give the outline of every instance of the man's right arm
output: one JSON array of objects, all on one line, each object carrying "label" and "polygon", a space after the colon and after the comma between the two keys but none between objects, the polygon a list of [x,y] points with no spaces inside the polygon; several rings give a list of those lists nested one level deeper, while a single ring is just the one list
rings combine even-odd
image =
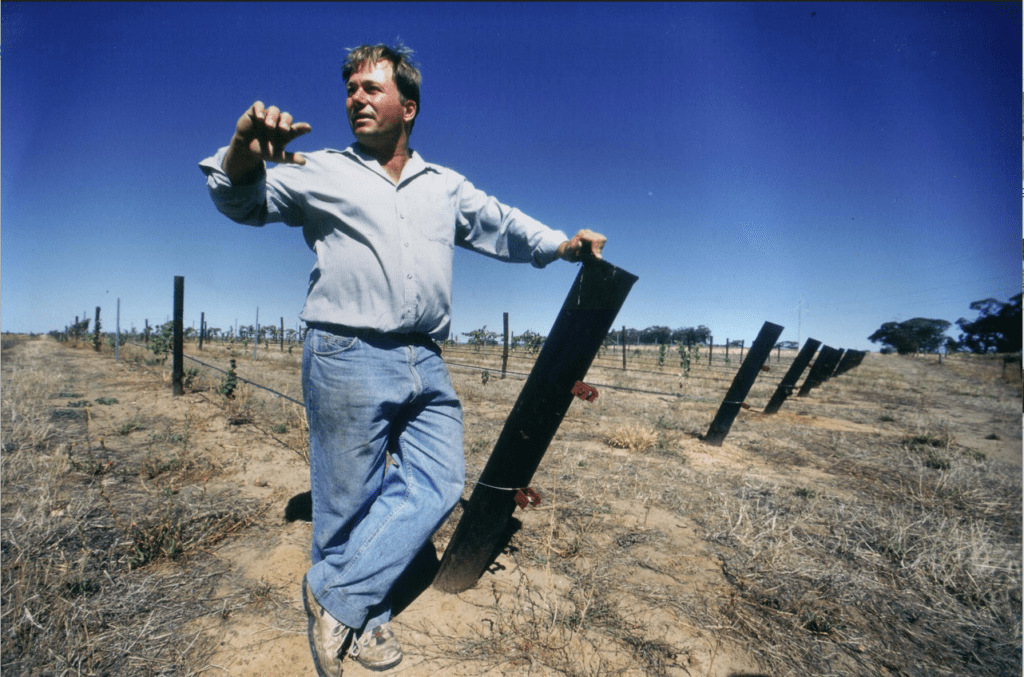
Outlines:
[{"label": "man's right arm", "polygon": [[234,185],[248,185],[254,183],[261,173],[266,161],[304,165],[305,161],[301,154],[285,151],[286,145],[296,138],[310,132],[312,127],[306,123],[294,123],[290,113],[280,111],[276,106],[266,107],[258,100],[237,120],[236,127],[221,167]]}]

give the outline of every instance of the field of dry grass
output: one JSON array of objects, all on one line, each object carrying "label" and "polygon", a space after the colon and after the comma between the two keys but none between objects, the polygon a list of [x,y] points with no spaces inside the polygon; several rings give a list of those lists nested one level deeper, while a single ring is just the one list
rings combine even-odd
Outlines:
[{"label": "field of dry grass", "polygon": [[[759,414],[793,354],[772,355],[772,371],[762,374],[722,447],[700,442],[739,363],[698,364],[686,375],[671,354],[659,368],[656,352],[640,351],[623,372],[620,353],[603,355],[586,379],[601,390],[596,402],[574,401],[534,480],[543,505],[516,513],[518,531],[475,588],[455,596],[426,587],[461,512],[457,507],[402,587],[396,625],[407,652],[395,675],[773,675],[1019,675],[1021,671],[1021,393],[1019,365],[1005,378],[1001,360],[970,356],[945,359],[869,355],[861,366],[800,398],[790,398],[775,417]],[[170,396],[169,365],[152,364],[145,350],[122,346],[121,359],[41,338],[4,337],[2,360],[2,660],[4,675],[313,675],[298,584],[308,563],[306,431],[299,406],[246,384],[229,400],[215,392],[224,374],[202,367],[180,399]],[[444,352],[465,408],[468,497],[531,366],[530,355],[514,355],[502,380],[500,352],[452,347]],[[235,351],[239,375],[300,400],[299,354],[263,349],[253,365],[250,348]],[[190,355],[226,370],[231,349],[213,344]],[[358,665],[346,663],[346,675],[365,674]]]}]

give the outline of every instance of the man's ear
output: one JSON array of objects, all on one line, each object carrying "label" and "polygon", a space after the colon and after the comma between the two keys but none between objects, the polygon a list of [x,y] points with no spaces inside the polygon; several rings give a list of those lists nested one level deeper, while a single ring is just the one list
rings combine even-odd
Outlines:
[{"label": "man's ear", "polygon": [[403,104],[404,111],[403,116],[403,121],[406,123],[411,123],[415,118],[418,111],[418,107],[415,101],[411,99],[407,99]]}]

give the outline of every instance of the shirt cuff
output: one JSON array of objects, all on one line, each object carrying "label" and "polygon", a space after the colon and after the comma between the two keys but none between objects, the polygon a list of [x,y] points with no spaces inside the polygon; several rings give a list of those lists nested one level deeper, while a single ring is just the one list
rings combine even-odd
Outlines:
[{"label": "shirt cuff", "polygon": [[539,235],[539,240],[534,250],[532,265],[538,268],[543,268],[558,258],[558,247],[569,238],[560,230],[547,229]]},{"label": "shirt cuff", "polygon": [[226,146],[218,150],[216,154],[200,162],[199,167],[206,176],[208,189],[217,209],[233,220],[248,223],[254,207],[265,203],[266,187],[266,168],[264,163],[256,179],[252,184],[239,185],[233,184],[228,176],[223,170],[222,166],[228,147]]}]

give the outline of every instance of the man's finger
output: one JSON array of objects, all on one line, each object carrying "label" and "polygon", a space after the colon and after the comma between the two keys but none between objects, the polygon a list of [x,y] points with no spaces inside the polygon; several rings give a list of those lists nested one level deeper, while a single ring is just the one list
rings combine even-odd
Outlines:
[{"label": "man's finger", "polygon": [[261,101],[257,101],[249,108],[248,115],[253,122],[254,127],[263,122],[266,112],[264,105]]},{"label": "man's finger", "polygon": [[280,110],[275,106],[271,106],[266,109],[264,121],[266,128],[271,129],[275,128],[277,126],[280,115]]},{"label": "man's finger", "polygon": [[308,133],[311,132],[311,126],[307,123],[302,122],[300,123],[295,123],[291,125],[291,138],[293,139]]},{"label": "man's finger", "polygon": [[285,152],[283,155],[283,162],[288,163],[299,165],[301,166],[306,164],[306,160],[300,153],[296,152]]}]

